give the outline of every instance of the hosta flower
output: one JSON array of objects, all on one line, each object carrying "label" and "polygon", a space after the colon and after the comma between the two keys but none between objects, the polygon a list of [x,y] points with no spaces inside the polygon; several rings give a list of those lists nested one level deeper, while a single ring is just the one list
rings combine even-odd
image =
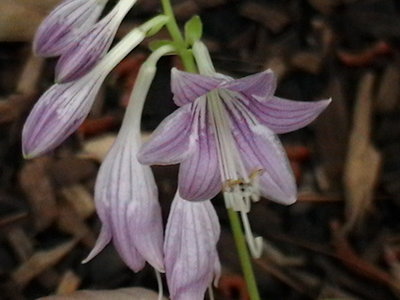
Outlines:
[{"label": "hosta flower", "polygon": [[95,187],[95,200],[97,212],[102,222],[102,228],[95,247],[84,262],[88,261],[95,256],[112,240],[118,252],[124,261],[132,270],[137,271],[141,270],[147,260],[157,271],[164,271],[163,254],[163,235],[161,209],[158,200],[157,188],[150,167],[140,164],[137,160],[136,155],[141,144],[140,123],[142,109],[147,93],[156,71],[155,64],[160,56],[172,50],[167,46],[152,54],[140,69],[120,131],[112,147],[100,168]]},{"label": "hosta flower", "polygon": [[120,0],[114,8],[102,19],[94,25],[86,30],[82,30],[71,47],[68,48],[61,56],[56,66],[56,81],[63,82],[77,79],[86,73],[103,57],[108,50],[113,40],[119,26],[125,16],[137,0]]},{"label": "hosta flower", "polygon": [[210,201],[209,200],[195,203],[184,200],[177,193],[172,204],[167,225],[164,247],[166,275],[171,298],[175,300],[203,300],[206,289],[212,282],[214,277],[219,278],[220,265],[216,247],[220,233],[220,227],[217,215]]},{"label": "hosta flower", "polygon": [[273,96],[276,80],[272,72],[266,71],[237,80],[215,72],[208,57],[204,55],[204,45],[198,42],[194,46],[193,50],[202,75],[183,72],[173,68],[171,84],[175,103],[181,107],[161,123],[148,142],[144,144],[139,154],[139,161],[145,164],[169,164],[180,163],[179,180],[179,193],[185,199],[198,201],[212,198],[222,189],[231,201],[232,205],[241,203],[243,199],[257,198],[258,193],[267,198],[283,204],[292,204],[296,199],[296,187],[294,178],[285,153],[275,133],[286,133],[303,127],[312,122],[326,107],[331,100],[309,102],[291,101]]},{"label": "hosta flower", "polygon": [[158,201],[158,191],[150,167],[142,165],[137,161],[136,156],[140,142],[140,136],[136,131],[139,129],[131,127],[132,131],[127,129],[119,134],[118,138],[109,152],[99,171],[96,183],[95,192],[96,209],[102,223],[102,229],[96,245],[86,261],[97,255],[112,239],[116,249],[123,260],[132,270],[136,272],[142,269],[146,260],[158,271],[164,271],[162,249],[163,235],[161,211]]},{"label": "hosta flower", "polygon": [[29,158],[40,155],[54,149],[78,128],[88,114],[94,101],[100,87],[105,78],[112,69],[134,48],[143,40],[148,30],[156,26],[165,22],[165,17],[160,16],[154,18],[133,30],[111,50],[107,54],[91,71],[84,76],[74,81],[63,83],[56,83],[44,94],[40,98],[32,110],[25,123],[22,136],[22,145],[24,156]]},{"label": "hosta flower", "polygon": [[261,195],[271,200],[284,204],[292,204],[296,199],[296,186],[294,177],[284,150],[276,134],[289,132],[303,127],[312,122],[326,107],[331,100],[325,100],[314,102],[302,102],[283,99],[273,95],[276,85],[276,79],[270,70],[236,80],[215,72],[207,50],[201,42],[196,42],[192,48],[201,75],[184,72],[173,69],[171,83],[175,103],[180,107],[160,124],[151,137],[142,147],[138,155],[139,161],[145,164],[180,164],[178,184],[180,197],[195,201],[210,199],[222,190],[227,208],[240,211],[249,247],[254,257],[260,257],[262,248],[262,238],[253,238],[247,216],[251,201],[257,201]]},{"label": "hosta flower", "polygon": [[37,55],[46,57],[53,56],[57,56],[63,53],[75,40],[80,31],[85,30],[93,25],[98,19],[108,0],[65,0],[59,5],[46,17],[37,30],[33,43],[33,47],[34,51]]}]

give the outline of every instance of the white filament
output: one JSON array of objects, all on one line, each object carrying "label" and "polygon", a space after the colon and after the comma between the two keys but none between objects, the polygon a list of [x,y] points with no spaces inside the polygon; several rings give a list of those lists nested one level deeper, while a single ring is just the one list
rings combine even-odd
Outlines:
[{"label": "white filament", "polygon": [[214,300],[215,299],[213,290],[212,285],[209,285],[208,290],[209,298],[210,300]]},{"label": "white filament", "polygon": [[159,272],[155,269],[154,269],[157,281],[158,289],[159,293],[158,294],[158,300],[162,300],[163,298],[163,286],[160,272]]}]

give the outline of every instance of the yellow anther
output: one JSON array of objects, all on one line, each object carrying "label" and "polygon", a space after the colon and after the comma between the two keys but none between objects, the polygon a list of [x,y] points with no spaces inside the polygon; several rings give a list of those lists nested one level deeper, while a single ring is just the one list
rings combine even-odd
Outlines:
[{"label": "yellow anther", "polygon": [[242,179],[229,179],[227,180],[226,180],[223,186],[223,191],[228,192],[230,192],[232,188],[236,186],[244,183],[244,180]]},{"label": "yellow anther", "polygon": [[255,170],[251,172],[249,177],[251,181],[252,181],[263,174],[264,172],[264,170],[262,169],[259,169]]}]

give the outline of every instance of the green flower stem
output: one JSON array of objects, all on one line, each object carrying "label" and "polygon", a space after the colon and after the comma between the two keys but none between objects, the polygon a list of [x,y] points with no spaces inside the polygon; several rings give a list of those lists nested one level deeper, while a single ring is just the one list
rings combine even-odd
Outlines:
[{"label": "green flower stem", "polygon": [[167,28],[176,45],[178,53],[182,60],[184,67],[188,72],[197,73],[197,68],[190,50],[187,49],[185,41],[177,24],[175,16],[171,5],[170,0],[161,0],[162,5],[164,14],[170,18],[166,25]]},{"label": "green flower stem", "polygon": [[260,300],[260,298],[252,266],[251,260],[241,225],[241,222],[237,212],[231,209],[228,209],[228,214],[232,231],[233,233],[243,273],[247,286],[249,294],[251,300]]}]

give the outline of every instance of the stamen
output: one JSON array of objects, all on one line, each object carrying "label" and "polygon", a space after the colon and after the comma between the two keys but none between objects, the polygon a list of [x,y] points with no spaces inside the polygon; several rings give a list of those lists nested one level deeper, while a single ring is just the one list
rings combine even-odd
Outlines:
[{"label": "stamen", "polygon": [[211,284],[210,284],[208,288],[209,299],[212,300],[216,299],[214,297],[214,295],[213,288]]},{"label": "stamen", "polygon": [[258,169],[252,172],[251,172],[249,177],[251,182],[251,200],[254,202],[258,202],[260,199],[260,195],[259,180],[260,176],[264,173],[264,170],[262,169]]},{"label": "stamen", "polygon": [[155,269],[154,269],[157,281],[158,289],[159,291],[158,296],[158,300],[162,300],[163,298],[163,287],[162,280],[160,272],[159,272]]}]

